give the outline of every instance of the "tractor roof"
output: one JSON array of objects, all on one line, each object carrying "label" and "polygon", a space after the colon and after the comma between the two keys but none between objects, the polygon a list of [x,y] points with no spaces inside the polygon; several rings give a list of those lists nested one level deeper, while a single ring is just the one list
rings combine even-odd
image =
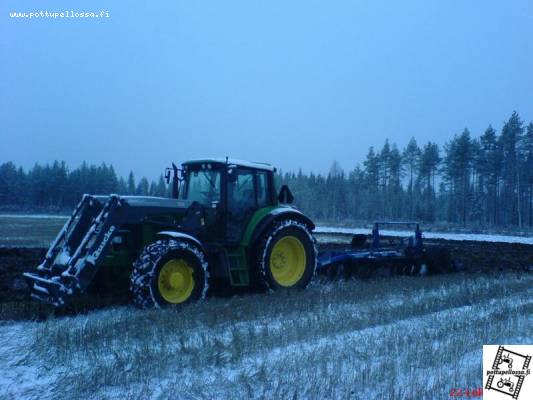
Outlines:
[{"label": "tractor roof", "polygon": [[224,164],[233,165],[239,167],[243,167],[256,169],[270,171],[276,171],[275,167],[271,165],[266,163],[246,161],[246,160],[229,159],[221,158],[207,158],[203,159],[199,159],[191,160],[183,162],[183,165],[189,165],[207,163],[220,164]]}]

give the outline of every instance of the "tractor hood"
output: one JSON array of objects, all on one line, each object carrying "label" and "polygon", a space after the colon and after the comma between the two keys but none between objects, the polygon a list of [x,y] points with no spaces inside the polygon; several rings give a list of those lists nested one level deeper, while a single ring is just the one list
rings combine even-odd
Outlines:
[{"label": "tractor hood", "polygon": [[[136,208],[152,208],[156,209],[160,208],[165,209],[185,210],[191,205],[192,201],[181,200],[170,198],[147,196],[119,196],[121,202],[126,205]],[[90,196],[103,204],[107,203],[113,195],[109,196],[94,195]]]},{"label": "tractor hood", "polygon": [[108,204],[115,203],[112,213],[117,216],[118,221],[125,222],[133,224],[140,223],[148,219],[154,219],[159,220],[161,216],[165,221],[168,217],[173,218],[180,218],[187,213],[187,211],[193,202],[189,201],[170,198],[146,196],[121,196],[114,194],[108,196],[94,195],[85,195],[85,199],[89,201],[89,208],[97,212]]}]

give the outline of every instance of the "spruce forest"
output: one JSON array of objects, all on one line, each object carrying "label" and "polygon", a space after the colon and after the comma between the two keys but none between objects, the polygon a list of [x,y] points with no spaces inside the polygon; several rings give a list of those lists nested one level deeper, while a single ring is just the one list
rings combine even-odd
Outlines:
[{"label": "spruce forest", "polygon": [[[441,148],[435,142],[419,143],[413,137],[403,150],[387,140],[381,148],[369,148],[365,161],[346,171],[334,160],[327,174],[295,172],[278,172],[278,183],[288,184],[295,197],[295,205],[317,221],[343,222],[347,220],[370,221],[378,219],[393,220],[416,220],[428,223],[450,223],[468,226],[502,226],[523,228],[533,226],[533,122],[527,124],[514,112],[498,131],[489,125],[480,135],[475,136],[467,129],[455,135]],[[132,171],[127,178],[118,177],[112,165],[90,165],[86,162],[72,170],[63,162],[56,161],[51,164],[35,166],[27,171],[11,162],[0,164],[0,209],[6,211],[23,211],[70,212],[84,193],[167,196],[168,190],[162,175],[157,181],[150,182],[144,177],[137,181]]]}]

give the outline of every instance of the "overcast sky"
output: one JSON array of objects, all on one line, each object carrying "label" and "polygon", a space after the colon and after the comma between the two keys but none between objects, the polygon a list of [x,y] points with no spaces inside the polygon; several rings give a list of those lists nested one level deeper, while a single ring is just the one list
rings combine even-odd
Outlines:
[{"label": "overcast sky", "polygon": [[[271,1],[55,1],[3,0],[0,5],[0,163],[10,160],[25,167],[58,159],[76,167],[83,159],[92,163],[111,162],[122,175],[133,169],[137,174],[155,178],[170,162],[206,156],[222,156],[270,162],[285,170],[326,172],[334,158],[347,170],[363,161],[369,146],[381,147],[387,137],[402,148],[413,135],[421,142],[432,140],[442,144],[466,126],[477,136],[491,123],[498,130],[514,109],[527,121],[533,120],[533,3],[529,1]],[[109,12],[109,19],[10,19],[9,11],[42,11]]]}]

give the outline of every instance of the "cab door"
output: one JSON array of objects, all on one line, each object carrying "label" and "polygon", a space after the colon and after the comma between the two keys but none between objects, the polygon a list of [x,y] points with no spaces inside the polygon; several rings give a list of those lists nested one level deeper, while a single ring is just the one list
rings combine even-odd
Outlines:
[{"label": "cab door", "polygon": [[256,174],[253,169],[241,168],[231,168],[227,174],[227,212],[226,235],[228,242],[239,242],[243,235],[249,220],[258,207],[258,203],[256,187]]}]

